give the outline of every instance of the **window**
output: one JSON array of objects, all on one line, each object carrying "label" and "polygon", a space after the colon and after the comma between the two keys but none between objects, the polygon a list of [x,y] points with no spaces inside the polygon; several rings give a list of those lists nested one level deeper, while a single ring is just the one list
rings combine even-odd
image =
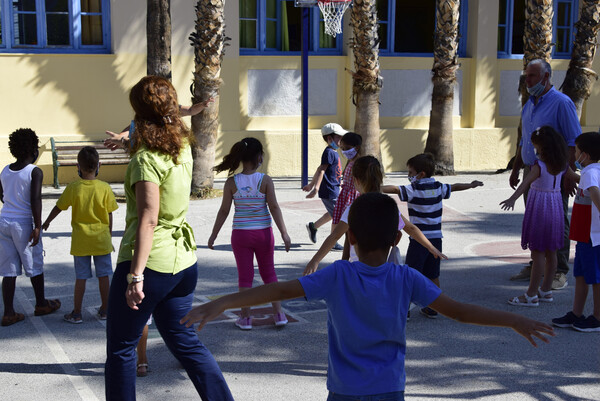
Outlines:
[{"label": "window", "polygon": [[[499,5],[498,44],[498,58],[520,58],[523,54],[523,39],[525,24],[525,0],[500,0]],[[554,0],[553,35],[553,41],[555,45],[552,50],[552,56],[555,58],[569,58],[571,53],[574,36],[574,25],[577,19],[577,13],[578,7],[577,0]]]},{"label": "window", "polygon": [[[401,56],[429,56],[433,54],[436,11],[436,0],[423,0],[419,1],[409,0],[378,0],[376,4],[378,16],[380,45],[379,43],[380,55]],[[460,5],[459,30],[459,55],[464,56],[466,33],[467,1],[463,0]]]},{"label": "window", "polygon": [[110,18],[109,6],[110,0],[0,0],[0,51],[9,52],[71,53],[79,52],[84,53],[104,53],[108,51],[110,46],[109,34]]},{"label": "window", "polygon": [[[294,1],[274,0],[239,0],[240,32],[240,54],[275,54],[301,52],[301,35],[302,13],[303,8],[295,7]],[[310,20],[309,50],[311,54],[318,54],[329,55],[342,53],[342,35],[334,37],[324,34],[324,24],[319,8],[316,6],[309,8]]]}]

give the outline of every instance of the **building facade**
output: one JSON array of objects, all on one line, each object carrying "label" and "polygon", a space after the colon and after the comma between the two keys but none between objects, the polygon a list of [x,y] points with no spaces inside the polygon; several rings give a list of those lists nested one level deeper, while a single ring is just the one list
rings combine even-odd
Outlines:
[{"label": "building facade", "polygon": [[[12,161],[7,145],[8,135],[18,127],[32,127],[41,139],[41,157],[37,164],[44,170],[47,185],[52,181],[50,137],[60,140],[104,139],[104,130],[120,130],[132,119],[132,111],[128,101],[128,91],[146,72],[146,0],[0,0],[0,71],[4,77],[0,82],[0,163],[4,165]],[[265,171],[274,176],[299,176],[301,171],[300,102],[300,10],[293,1],[273,0],[234,0],[225,3],[226,33],[231,39],[223,63],[217,160],[227,152],[234,142],[246,136],[254,136],[263,141],[266,149]],[[522,68],[522,39],[525,0],[462,0],[459,53],[460,65],[454,102],[454,138],[455,170],[460,171],[482,171],[503,168],[514,154],[520,109],[517,87]],[[382,158],[387,171],[402,171],[409,157],[423,150],[428,128],[432,92],[431,75],[436,0],[383,0],[378,3],[380,26],[380,61],[384,83],[380,100],[380,114]],[[353,70],[353,59],[348,43],[351,33],[347,12],[343,35],[333,38],[323,34],[323,23],[317,7],[311,10],[309,74],[309,172],[318,166],[323,145],[319,128],[327,122],[336,122],[349,129],[353,127],[355,111],[351,101],[351,76],[345,70]],[[171,0],[173,82],[178,91],[181,104],[190,104],[193,64],[193,51],[188,38],[194,27],[194,0]],[[559,87],[567,70],[579,7],[578,0],[555,0],[553,70],[553,83]],[[585,103],[581,120],[584,130],[597,130],[599,125],[600,87],[595,85],[590,99]],[[120,181],[124,167],[108,166],[101,169],[100,179]],[[76,178],[76,168],[60,168],[60,180],[64,183]]]}]

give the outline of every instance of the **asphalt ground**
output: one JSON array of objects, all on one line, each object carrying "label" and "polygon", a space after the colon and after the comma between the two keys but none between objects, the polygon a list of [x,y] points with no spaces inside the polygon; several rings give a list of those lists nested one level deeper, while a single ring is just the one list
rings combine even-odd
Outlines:
[{"label": "asphalt ground", "polygon": [[[510,329],[465,325],[444,317],[433,320],[420,315],[415,308],[407,327],[406,400],[600,400],[600,333],[580,333],[570,329],[557,329],[550,343],[535,348]],[[46,292],[47,298],[60,298],[63,306],[57,313],[41,317],[32,316],[35,300],[29,280],[25,276],[18,277],[15,304],[16,310],[26,314],[26,321],[0,329],[0,400],[104,400],[105,323],[94,316],[100,302],[96,278],[90,279],[84,299],[83,324],[75,325],[63,321],[62,316],[72,310],[74,277],[73,263],[70,254],[70,212],[62,212],[44,235]],[[445,183],[484,181],[484,187],[454,193],[444,204],[444,252],[450,259],[442,263],[440,280],[444,292],[457,300],[522,314],[546,322],[571,310],[575,281],[570,275],[568,288],[555,292],[555,302],[535,308],[521,308],[508,305],[507,299],[525,292],[526,282],[508,281],[528,261],[528,253],[520,248],[521,223],[524,207],[520,200],[512,212],[503,212],[497,204],[511,195],[507,174],[482,173],[440,178]],[[273,327],[268,305],[254,309],[255,325],[253,331],[241,331],[234,326],[237,311],[229,311],[198,334],[218,361],[236,400],[322,400],[326,399],[327,331],[325,304],[298,299],[282,302],[290,322],[283,330]],[[196,234],[200,273],[194,300],[201,303],[220,295],[237,291],[237,273],[230,243],[232,212],[211,251],[206,245],[221,199],[191,201],[188,219]],[[297,279],[326,236],[328,228],[319,230],[317,245],[309,241],[305,224],[318,218],[325,210],[320,201],[305,199],[298,179],[276,179],[277,194],[293,245],[289,253],[285,253],[279,234],[276,230],[276,270],[280,280]],[[152,325],[148,347],[150,370],[148,376],[137,380],[138,400],[176,400],[199,399],[193,386]],[[120,204],[114,215],[114,247],[118,249],[124,227],[125,204]],[[44,187],[43,218],[47,216],[61,191]],[[386,184],[407,184],[406,174],[388,174]],[[341,252],[332,252],[321,262],[323,267],[340,257]],[[405,234],[400,243],[402,254],[406,252],[408,238]],[[589,297],[585,312],[590,315],[592,301]],[[114,185],[115,193],[122,194],[122,185]],[[257,272],[254,285],[261,283]],[[406,212],[406,205],[401,203],[401,211]]]}]

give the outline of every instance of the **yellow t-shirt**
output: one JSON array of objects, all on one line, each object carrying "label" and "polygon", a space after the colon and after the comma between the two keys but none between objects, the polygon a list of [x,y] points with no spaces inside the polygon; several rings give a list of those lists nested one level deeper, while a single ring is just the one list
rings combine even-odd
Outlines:
[{"label": "yellow t-shirt", "polygon": [[196,261],[196,245],[193,232],[185,218],[188,210],[192,176],[193,160],[190,146],[186,145],[182,149],[176,165],[170,156],[159,152],[149,150],[143,146],[133,156],[127,168],[124,185],[127,203],[126,224],[125,232],[120,247],[117,263],[132,260],[135,242],[138,219],[136,204],[136,197],[134,185],[138,182],[145,181],[158,184],[160,193],[158,223],[154,230],[153,242],[146,267],[157,272],[175,274],[193,265]]},{"label": "yellow t-shirt", "polygon": [[56,206],[63,211],[72,206],[72,217],[71,221],[72,231],[71,254],[75,256],[90,256],[110,254],[113,250],[111,236],[109,228],[109,214],[118,209],[114,195],[109,185],[101,180],[85,180],[81,179],[68,185],[58,200]]}]

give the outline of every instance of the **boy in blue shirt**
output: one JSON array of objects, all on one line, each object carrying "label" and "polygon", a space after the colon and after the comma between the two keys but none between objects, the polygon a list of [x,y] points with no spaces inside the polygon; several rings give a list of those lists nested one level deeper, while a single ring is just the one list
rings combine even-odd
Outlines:
[{"label": "boy in blue shirt", "polygon": [[[323,139],[327,142],[327,146],[323,152],[321,158],[321,163],[317,169],[310,183],[303,187],[303,191],[309,192],[306,198],[313,198],[317,193],[324,205],[327,211],[324,215],[314,222],[310,222],[306,225],[311,243],[316,243],[317,237],[317,229],[332,220],[334,210],[340,190],[340,183],[342,175],[342,170],[340,158],[337,152],[342,136],[349,132],[338,124],[334,123],[328,123],[321,128]],[[342,250],[343,246],[336,244],[333,249],[336,250]],[[331,230],[333,233],[334,225]]]},{"label": "boy in blue shirt", "polygon": [[509,327],[526,338],[535,347],[534,336],[547,343],[549,341],[543,334],[554,335],[551,326],[513,313],[498,311],[456,301],[443,294],[437,286],[417,271],[405,265],[400,266],[385,262],[388,254],[398,236],[398,207],[393,199],[380,193],[367,193],[357,198],[351,207],[349,215],[349,240],[355,249],[360,262],[338,261],[310,275],[292,281],[273,283],[242,292],[228,295],[193,309],[180,322],[189,326],[200,321],[199,329],[227,309],[266,303],[271,301],[305,297],[309,300],[323,299],[327,302],[328,317],[329,364],[327,384],[330,401],[342,396],[363,397],[367,396],[378,397],[385,395],[387,400],[403,400],[405,383],[404,361],[406,348],[405,329],[407,312],[411,302],[430,307],[449,317],[462,322],[483,325]]}]

